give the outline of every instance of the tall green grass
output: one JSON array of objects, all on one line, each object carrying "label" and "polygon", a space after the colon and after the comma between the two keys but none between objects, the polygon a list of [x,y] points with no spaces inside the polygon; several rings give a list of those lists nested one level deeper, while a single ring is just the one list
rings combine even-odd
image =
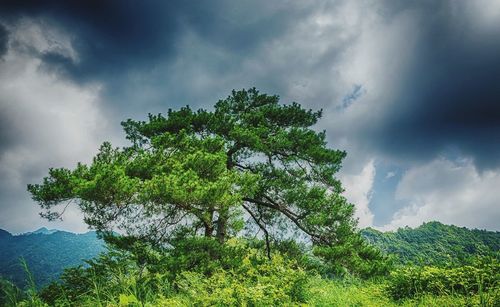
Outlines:
[{"label": "tall green grass", "polygon": [[6,307],[15,306],[27,306],[36,307],[47,306],[47,304],[42,301],[38,293],[34,277],[30,270],[29,271],[28,265],[24,258],[20,258],[20,264],[25,272],[26,280],[26,286],[24,290],[20,289],[11,282],[6,280],[0,279],[0,290],[2,294],[0,301],[0,305],[5,305]]},{"label": "tall green grass", "polygon": [[415,297],[424,294],[429,294],[445,296],[448,295],[472,295],[476,294],[482,297],[490,292],[494,292],[500,288],[500,263],[496,257],[491,257],[487,256],[474,259],[470,264],[455,267],[409,266],[404,267],[394,270],[391,274],[387,290],[390,296],[395,299],[399,299]]},{"label": "tall green grass", "polygon": [[[227,283],[227,286],[214,285],[214,291],[200,290],[197,286],[188,291],[173,292],[169,297],[159,293],[150,293],[142,302],[136,295],[130,280],[124,281],[122,288],[112,292],[103,285],[98,285],[90,292],[73,300],[65,299],[60,299],[53,305],[58,306],[151,306],[276,306],[280,305],[287,306],[365,306],[369,307],[414,306],[489,306],[494,307],[499,306],[498,291],[494,292],[490,291],[471,295],[462,295],[456,294],[442,295],[424,294],[411,298],[396,300],[392,299],[386,290],[387,285],[385,281],[329,280],[316,276],[309,279],[306,286],[306,291],[302,302],[293,301],[273,302],[262,300],[252,300],[250,295],[239,301],[230,294],[242,284]],[[4,306],[29,306],[38,307],[50,305],[42,301],[39,296],[19,293],[15,286],[9,285],[9,299]],[[265,288],[267,284],[259,284],[260,287]]]},{"label": "tall green grass", "polygon": [[406,298],[398,300],[394,300],[387,291],[388,281],[381,280],[377,281],[335,281],[318,278],[313,278],[309,287],[309,293],[307,305],[314,306],[339,306],[337,307],[352,306],[380,307],[403,306],[407,307],[414,306],[420,306],[425,307],[429,306],[444,307],[471,306],[494,307],[500,306],[500,301],[499,290],[495,289],[485,292],[464,295],[458,294],[452,294],[440,295],[425,293],[421,293],[411,298]]},{"label": "tall green grass", "polygon": [[20,289],[8,281],[0,280],[2,294],[0,306],[107,306],[310,306],[448,306],[481,306],[495,307],[500,306],[499,265],[496,258],[481,258],[466,267],[437,268],[433,267],[403,267],[394,271],[390,277],[382,277],[370,280],[362,280],[346,276],[336,279],[328,279],[314,273],[303,270],[294,262],[275,254],[271,261],[251,250],[236,266],[229,268],[220,268],[208,273],[185,270],[173,277],[168,272],[168,266],[157,269],[139,266],[128,258],[104,257],[91,263],[89,268],[75,268],[67,270],[59,283],[54,283],[41,290],[37,290],[34,277],[31,273],[25,261],[20,261],[26,273],[26,288]]}]

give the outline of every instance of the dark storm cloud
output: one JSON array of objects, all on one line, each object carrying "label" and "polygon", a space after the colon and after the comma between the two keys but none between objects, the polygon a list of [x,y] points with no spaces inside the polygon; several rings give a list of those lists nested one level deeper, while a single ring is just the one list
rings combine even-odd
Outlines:
[{"label": "dark storm cloud", "polygon": [[121,72],[126,68],[146,68],[154,62],[158,57],[168,55],[173,52],[175,39],[178,29],[174,5],[165,4],[159,9],[133,1],[4,1],[2,7],[2,16],[8,20],[17,19],[21,17],[39,18],[52,23],[69,32],[73,39],[72,43],[77,51],[79,58],[78,64],[70,59],[55,53],[47,53],[40,55],[50,66],[63,69],[74,78],[83,81],[93,78],[106,77]]},{"label": "dark storm cloud", "polygon": [[[125,118],[143,118],[147,113],[165,112],[166,108],[189,104],[195,107],[206,107],[226,95],[234,88],[276,83],[276,75],[266,74],[266,80],[255,80],[259,77],[242,71],[243,62],[254,55],[263,45],[283,36],[293,24],[309,14],[313,7],[287,3],[279,4],[266,1],[238,2],[234,1],[87,1],[34,1],[3,1],[0,11],[0,17],[12,22],[23,17],[34,19],[54,26],[71,35],[71,44],[77,55],[77,60],[57,51],[45,51],[35,56],[43,60],[41,68],[81,84],[96,82],[102,84],[101,96],[106,102],[106,108],[113,126],[119,127],[119,122]],[[231,85],[220,83],[214,86],[197,84],[195,79],[220,80],[232,74],[245,74],[245,80],[233,81]],[[194,36],[194,44],[185,41]],[[188,61],[178,68],[179,61]]]},{"label": "dark storm cloud", "polygon": [[[404,75],[398,76],[403,80],[395,92],[397,92],[381,120],[370,123],[371,129],[366,129],[365,139],[373,139],[373,145],[379,150],[393,157],[404,159],[428,160],[451,148],[457,149],[467,156],[473,157],[479,169],[500,167],[500,39],[500,19],[482,27],[480,16],[468,16],[466,2],[438,1],[436,2],[422,2],[416,13],[421,17],[414,34],[418,36],[414,61]],[[414,3],[409,5],[414,9]]]},{"label": "dark storm cloud", "polygon": [[0,60],[7,51],[8,41],[8,33],[4,26],[1,23],[0,26]]},{"label": "dark storm cloud", "polygon": [[53,23],[71,34],[73,39],[73,45],[80,59],[76,62],[60,54],[49,52],[41,55],[46,64],[53,69],[62,70],[78,81],[85,81],[91,79],[101,79],[116,78],[118,74],[131,70],[148,71],[160,62],[175,56],[179,41],[187,31],[194,31],[215,46],[227,49],[240,55],[249,54],[264,41],[286,30],[286,24],[292,21],[288,6],[271,6],[260,3],[250,4],[236,3],[228,1],[99,1],[3,1],[1,16],[10,20],[22,17],[34,17],[43,19]]},{"label": "dark storm cloud", "polygon": [[[319,3],[318,7],[293,3],[280,5],[263,2],[199,1],[136,2],[131,1],[3,1],[0,16],[9,22],[24,17],[37,18],[53,24],[70,34],[78,60],[54,51],[46,51],[39,55],[46,69],[64,74],[79,82],[100,80],[105,86],[105,94],[114,107],[127,108],[142,97],[132,97],[130,93],[156,92],[165,91],[150,99],[193,97],[223,95],[215,89],[216,94],[191,92],[189,81],[199,75],[206,75],[210,78],[222,78],[229,74],[233,76],[234,87],[264,84],[276,93],[286,96],[293,82],[297,82],[300,71],[311,84],[325,83],[329,71],[341,61],[341,55],[360,35],[352,35],[352,41],[339,41],[315,61],[308,61],[311,51],[305,48],[284,56],[291,63],[280,66],[270,62],[268,67],[276,71],[257,72],[240,72],[244,59],[263,60],[259,48],[274,41],[283,39],[299,21],[318,11],[335,11],[337,7]],[[486,29],[478,29],[476,20],[467,15],[467,2],[447,1],[414,1],[398,2],[388,1],[377,4],[373,10],[389,22],[401,15],[410,12],[418,15],[416,56],[413,63],[395,83],[399,87],[386,89],[398,93],[378,121],[361,123],[360,135],[350,135],[371,144],[375,150],[398,158],[429,159],[449,147],[455,147],[474,158],[480,167],[495,167],[500,161],[500,39],[500,21]],[[190,62],[181,67],[187,71],[172,68],[176,60],[193,51],[181,43],[192,32],[200,39],[191,49],[207,49],[187,58]],[[316,88],[311,98],[323,107],[334,97],[342,93],[332,94],[336,87],[323,86]],[[348,107],[364,94],[364,84],[353,84],[353,93],[346,93],[340,107]],[[0,26],[0,56],[5,50],[7,32]],[[223,60],[215,58],[210,49],[221,50]],[[268,55],[279,61],[280,55],[271,51]],[[144,101],[135,104],[142,109]],[[187,103],[195,99],[186,98]]]}]

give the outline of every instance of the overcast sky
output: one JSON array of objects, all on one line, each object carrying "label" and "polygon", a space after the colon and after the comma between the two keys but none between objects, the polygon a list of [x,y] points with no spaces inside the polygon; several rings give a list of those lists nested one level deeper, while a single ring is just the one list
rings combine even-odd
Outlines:
[{"label": "overcast sky", "polygon": [[127,118],[142,119],[149,113],[158,113],[185,105],[209,108],[233,89],[256,87],[262,92],[279,95],[283,103],[296,101],[308,108],[323,109],[324,115],[317,128],[327,130],[329,146],[348,151],[341,175],[348,199],[355,204],[361,227],[371,226],[386,230],[418,225],[431,219],[461,226],[500,230],[500,0],[459,1],[165,1],[3,1],[0,5],[0,227],[16,233],[44,226],[81,232],[87,230],[77,209],[68,211],[63,222],[50,223],[38,218],[39,209],[26,192],[26,184],[39,182],[50,167],[73,167],[78,161],[89,162],[102,142],[108,140],[118,147],[126,144],[119,122]]}]

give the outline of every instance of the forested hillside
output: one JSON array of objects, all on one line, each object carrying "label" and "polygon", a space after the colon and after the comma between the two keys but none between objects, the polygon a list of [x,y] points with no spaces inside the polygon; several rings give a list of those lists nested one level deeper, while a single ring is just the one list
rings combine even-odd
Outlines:
[{"label": "forested hillside", "polygon": [[472,229],[450,225],[445,225],[439,222],[428,222],[414,229],[408,227],[399,229],[393,232],[381,232],[371,228],[363,229],[362,234],[367,240],[389,254],[394,254],[394,259],[397,264],[410,264],[441,265],[451,262],[455,263],[465,261],[472,256],[487,255],[491,255],[500,250],[500,232]]},{"label": "forested hillside", "polygon": [[0,276],[5,278],[11,280],[18,285],[23,285],[26,279],[26,275],[21,265],[20,258],[24,258],[30,270],[33,274],[37,285],[41,286],[59,277],[65,268],[75,266],[82,264],[84,259],[91,259],[100,253],[105,250],[103,243],[100,239],[98,239],[95,232],[88,232],[84,234],[78,234],[62,231],[42,229],[33,232],[19,235],[13,235],[6,231],[0,229]]}]

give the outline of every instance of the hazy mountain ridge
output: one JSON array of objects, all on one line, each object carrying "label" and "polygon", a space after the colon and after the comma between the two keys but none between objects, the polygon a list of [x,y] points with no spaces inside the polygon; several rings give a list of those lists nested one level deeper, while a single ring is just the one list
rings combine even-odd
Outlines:
[{"label": "hazy mountain ridge", "polygon": [[19,285],[23,284],[26,276],[20,264],[20,257],[25,259],[38,285],[43,285],[58,277],[66,267],[76,266],[82,264],[83,260],[93,258],[105,249],[102,240],[98,239],[95,232],[89,232],[82,234],[77,234],[69,232],[56,230],[49,230],[44,227],[35,231],[17,235],[13,235],[6,231],[0,229],[0,276],[13,281]]},{"label": "hazy mountain ridge", "polygon": [[[22,235],[35,234],[51,234],[62,230],[52,229],[47,229],[46,227],[42,227],[32,232],[27,232],[22,234]],[[64,232],[63,230],[62,232]]]}]

